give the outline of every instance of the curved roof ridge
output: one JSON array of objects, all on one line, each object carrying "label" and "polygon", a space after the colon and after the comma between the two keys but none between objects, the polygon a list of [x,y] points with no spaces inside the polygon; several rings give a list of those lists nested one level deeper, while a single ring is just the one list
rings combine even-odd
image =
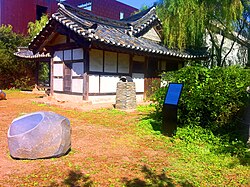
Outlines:
[{"label": "curved roof ridge", "polygon": [[80,20],[85,20],[89,21],[93,23],[97,23],[110,26],[126,29],[128,29],[131,23],[118,20],[114,20],[109,18],[101,17],[103,16],[98,16],[79,8],[71,6],[72,5],[66,4],[58,3],[59,8],[58,11],[59,12],[67,15],[74,18],[80,22],[83,22]]},{"label": "curved roof ridge", "polygon": [[154,6],[148,9],[146,10],[148,10],[147,13],[141,16],[140,17],[140,13],[136,14],[138,17],[139,18],[131,23],[133,25],[135,25],[139,23],[144,20],[148,20],[147,19],[149,16],[150,18],[154,16],[158,16],[156,14],[155,8],[156,9]]}]

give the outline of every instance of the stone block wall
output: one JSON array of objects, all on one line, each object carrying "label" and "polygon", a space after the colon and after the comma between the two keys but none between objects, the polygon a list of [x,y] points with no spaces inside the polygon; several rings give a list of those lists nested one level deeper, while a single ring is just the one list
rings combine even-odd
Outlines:
[{"label": "stone block wall", "polygon": [[117,83],[116,98],[116,108],[119,109],[124,109],[122,110],[131,109],[135,109],[136,107],[136,90],[135,83],[133,82],[119,82]]}]

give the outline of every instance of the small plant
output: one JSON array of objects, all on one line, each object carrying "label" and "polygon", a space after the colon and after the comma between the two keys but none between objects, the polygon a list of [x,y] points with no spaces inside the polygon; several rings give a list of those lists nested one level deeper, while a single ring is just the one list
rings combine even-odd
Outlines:
[{"label": "small plant", "polygon": [[18,79],[17,78],[13,84],[14,86],[15,87],[22,90],[32,90],[31,85],[30,87],[31,80],[30,78],[26,76],[27,77],[22,77]]}]

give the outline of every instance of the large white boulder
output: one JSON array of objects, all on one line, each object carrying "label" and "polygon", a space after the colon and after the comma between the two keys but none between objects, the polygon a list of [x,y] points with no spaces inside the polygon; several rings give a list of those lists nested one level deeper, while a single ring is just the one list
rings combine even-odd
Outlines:
[{"label": "large white boulder", "polygon": [[13,120],[8,130],[8,143],[10,154],[13,158],[26,159],[33,159],[44,158],[57,157],[61,156],[65,154],[70,150],[71,144],[71,129],[69,120],[63,116],[60,115],[53,112],[35,112],[20,117]]}]

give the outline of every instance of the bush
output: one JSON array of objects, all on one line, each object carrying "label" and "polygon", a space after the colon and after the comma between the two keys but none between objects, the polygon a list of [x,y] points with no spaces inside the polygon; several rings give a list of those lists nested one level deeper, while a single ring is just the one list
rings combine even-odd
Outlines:
[{"label": "bush", "polygon": [[[210,129],[214,132],[224,133],[222,131],[228,132],[237,128],[236,120],[240,110],[247,104],[248,96],[246,89],[250,84],[250,70],[236,66],[232,66],[225,68],[217,67],[210,69],[198,66],[188,66],[175,72],[164,73],[162,76],[163,80],[172,82],[183,83],[184,86],[180,100],[178,118],[180,126],[195,125]],[[161,112],[163,101],[167,88],[168,87],[159,88],[154,97],[158,104],[157,107],[158,112]]]},{"label": "bush", "polygon": [[[27,45],[28,41],[28,38],[23,36],[19,34],[17,34],[12,31],[12,27],[10,25],[8,26],[2,25],[0,28],[0,89],[11,88],[11,87],[20,88],[26,87],[31,85],[34,84],[35,63],[32,61],[23,60],[19,58],[15,57],[13,53],[17,51],[17,47],[19,46],[23,46]],[[27,76],[31,80],[27,81],[23,81],[27,80]],[[21,84],[25,82],[25,85]]]},{"label": "bush", "polygon": [[249,165],[250,163],[250,158],[249,151],[246,146],[246,144],[240,140],[231,138],[226,135],[220,136],[216,136],[211,130],[202,128],[203,127],[197,126],[185,126],[187,127],[178,128],[175,137],[174,135],[174,140],[177,144],[176,145],[180,149],[187,151],[194,152],[198,154],[200,152],[204,153],[204,151],[207,153],[212,153],[216,155],[226,154],[230,154],[231,156],[235,156],[241,159],[241,164],[245,165]]}]

